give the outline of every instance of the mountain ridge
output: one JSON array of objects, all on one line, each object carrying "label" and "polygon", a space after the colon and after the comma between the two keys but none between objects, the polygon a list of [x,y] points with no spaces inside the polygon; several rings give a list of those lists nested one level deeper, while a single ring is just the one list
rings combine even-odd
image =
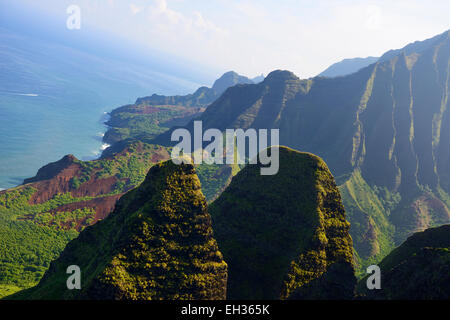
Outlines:
[{"label": "mountain ridge", "polygon": [[[262,83],[231,87],[205,110],[196,120],[202,121],[203,129],[280,129],[280,144],[299,150],[319,155],[327,163],[344,193],[344,204],[349,210],[352,237],[358,250],[357,254],[361,271],[366,264],[380,259],[414,232],[449,222],[450,188],[450,112],[448,95],[450,48],[449,30],[424,43],[415,43],[388,60],[383,59],[352,74],[343,77],[302,79],[287,71],[278,70],[271,72]],[[154,142],[171,146],[170,135],[174,128],[155,138]],[[193,133],[193,120],[184,127]],[[415,48],[422,49],[416,53],[409,51]]]},{"label": "mountain ridge", "polygon": [[194,93],[182,96],[165,96],[156,94],[146,97],[138,98],[135,103],[137,105],[141,104],[154,105],[170,105],[190,107],[205,107],[216,99],[229,87],[239,84],[250,84],[254,82],[248,78],[240,75],[233,71],[230,71],[225,73],[213,83],[211,88],[203,86],[197,89]]},{"label": "mountain ridge", "polygon": [[368,57],[364,58],[352,58],[344,59],[331,65],[316,76],[323,77],[330,77],[345,76],[353,73],[358,71],[363,68],[368,66],[371,64],[376,63],[379,59],[379,57]]}]

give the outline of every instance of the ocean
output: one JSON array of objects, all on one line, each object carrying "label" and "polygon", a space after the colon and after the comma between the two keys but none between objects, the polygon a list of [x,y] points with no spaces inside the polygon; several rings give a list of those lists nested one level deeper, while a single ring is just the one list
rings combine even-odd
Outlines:
[{"label": "ocean", "polygon": [[105,127],[103,123],[107,118],[105,112],[110,111],[114,105],[101,100],[89,99],[67,100],[62,97],[42,96],[35,93],[1,93],[0,98],[0,188],[5,189],[21,184],[25,178],[34,176],[38,168],[50,162],[56,161],[66,154],[73,154],[80,159],[94,159],[101,154],[102,149],[106,147],[102,142],[102,137]]},{"label": "ocean", "polygon": [[56,161],[69,153],[84,161],[98,157],[107,146],[102,141],[102,136],[106,130],[104,123],[107,119],[107,112],[122,105],[134,103],[137,98],[155,93],[162,94],[185,94],[194,90],[200,85],[177,77],[127,62],[108,59],[102,56],[91,54],[53,43],[46,43],[38,39],[28,38],[0,29],[0,189],[10,188],[21,184],[25,178],[33,177],[39,168],[48,163]]}]

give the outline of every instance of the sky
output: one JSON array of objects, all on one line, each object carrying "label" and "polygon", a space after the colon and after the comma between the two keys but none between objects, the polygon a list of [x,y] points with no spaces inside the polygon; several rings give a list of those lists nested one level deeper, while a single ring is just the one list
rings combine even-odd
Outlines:
[{"label": "sky", "polygon": [[43,0],[14,0],[21,5],[35,8],[37,16],[41,11],[52,16],[63,18],[70,17],[66,10],[71,4],[80,7],[81,28],[90,28],[132,41],[145,48],[153,49],[197,63],[203,67],[219,73],[231,70],[250,77],[268,73],[276,69],[291,70],[301,78],[313,77],[334,63],[346,58],[378,56],[391,49],[397,49],[417,40],[422,40],[432,37],[449,29],[450,0],[382,0],[364,1],[342,0],[241,0]]}]

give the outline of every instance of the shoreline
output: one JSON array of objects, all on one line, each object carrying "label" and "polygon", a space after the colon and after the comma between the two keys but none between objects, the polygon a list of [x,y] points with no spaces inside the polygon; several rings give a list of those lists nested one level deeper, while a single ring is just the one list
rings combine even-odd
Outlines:
[{"label": "shoreline", "polygon": [[99,123],[103,125],[104,129],[104,131],[102,132],[98,132],[96,136],[92,137],[97,141],[101,143],[101,144],[98,148],[92,151],[93,155],[89,156],[82,156],[79,158],[83,161],[92,161],[97,160],[101,158],[104,150],[108,149],[112,145],[107,142],[104,139],[106,133],[109,129],[110,128],[107,124],[111,116],[109,112],[104,111],[102,115],[100,116]]}]

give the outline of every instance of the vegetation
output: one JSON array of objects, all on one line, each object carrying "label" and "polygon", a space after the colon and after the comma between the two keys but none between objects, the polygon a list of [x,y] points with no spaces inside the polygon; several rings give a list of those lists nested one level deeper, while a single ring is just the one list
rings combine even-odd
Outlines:
[{"label": "vegetation", "polygon": [[402,245],[395,249],[379,263],[382,274],[381,290],[368,290],[366,285],[367,277],[363,278],[358,285],[358,293],[362,298],[371,299],[398,299],[429,300],[433,299],[448,300],[450,297],[450,289],[449,285],[450,277],[450,225],[445,225],[441,227],[428,229],[423,232],[416,233],[407,239]]},{"label": "vegetation", "polygon": [[[355,280],[353,273],[352,257],[353,253],[352,241],[348,233],[349,224],[345,219],[345,214],[335,182],[326,165],[321,159],[311,154],[303,153],[284,147],[280,147],[280,166],[278,174],[271,176],[260,175],[261,164],[247,166],[236,175],[227,189],[210,206],[213,222],[214,231],[225,260],[229,266],[228,297],[232,299],[285,299],[294,297],[298,299],[332,297],[342,299],[352,297]],[[334,290],[325,290],[316,287],[315,283],[322,281],[334,283]],[[333,264],[339,277],[329,278],[326,272]]]},{"label": "vegetation", "polygon": [[[34,221],[22,221],[17,219],[21,216],[12,213],[14,210],[7,210],[3,207],[0,207],[0,288],[13,287],[26,288],[36,283],[40,279],[52,260],[56,258],[63,249],[66,244],[77,235],[76,231],[72,229],[67,230],[50,226],[36,224]],[[7,294],[10,290],[1,290]],[[19,208],[17,202],[14,208]]]},{"label": "vegetation", "polygon": [[[230,85],[249,82],[233,73],[226,74],[210,88],[202,87],[191,95],[166,97],[155,95],[136,100],[136,104],[122,107],[112,111],[105,140],[114,144],[99,161],[74,161],[81,169],[71,176],[65,191],[53,195],[46,201],[35,201],[39,181],[47,179],[72,159],[42,169],[27,185],[0,193],[0,280],[1,292],[10,292],[36,282],[51,260],[59,254],[66,243],[87,225],[94,223],[93,211],[84,205],[68,210],[65,206],[129,192],[114,218],[107,221],[136,222],[141,227],[131,240],[110,222],[102,222],[83,231],[84,236],[67,247],[67,254],[76,256],[91,269],[92,278],[87,279],[93,291],[83,291],[84,296],[99,297],[98,292],[109,291],[105,297],[144,298],[166,297],[177,298],[193,298],[184,290],[179,296],[170,288],[195,286],[196,297],[222,297],[224,265],[212,240],[198,250],[216,262],[185,259],[185,247],[170,237],[180,222],[190,226],[191,221],[176,220],[171,226],[173,208],[153,198],[144,200],[134,188],[140,185],[152,164],[168,157],[169,147],[154,146],[146,142],[153,141],[170,146],[170,128],[180,124],[192,130],[192,118],[197,117],[203,121],[203,128],[275,128],[280,129],[280,143],[299,150],[306,150],[322,157],[336,176],[351,226],[359,277],[368,264],[377,263],[412,233],[450,222],[450,119],[448,115],[448,52],[450,37],[448,31],[430,41],[415,43],[401,50],[390,51],[373,64],[345,77],[300,79],[289,71],[274,70],[261,84],[239,85],[226,90]],[[282,148],[281,168],[277,176],[259,176],[258,165],[249,165],[234,178],[229,187],[212,205],[215,230],[220,246],[230,267],[229,296],[233,298],[261,298],[350,297],[353,280],[352,248],[341,200],[331,173],[320,158]],[[407,280],[406,264],[435,275],[430,268],[434,267],[441,272],[448,270],[448,250],[444,245],[430,248],[424,247],[397,260],[388,255],[393,274]],[[197,170],[207,200],[212,201],[223,191],[239,167],[200,165]],[[28,296],[36,298],[48,291],[48,297],[58,297],[63,271],[62,265],[48,272],[48,277]],[[187,276],[187,261],[210,271],[218,292],[205,287],[203,275]],[[410,289],[403,281],[394,282],[398,287],[383,297],[406,297]],[[173,194],[186,195],[183,184],[175,178],[174,185],[166,188],[170,202]],[[98,240],[106,252],[92,264],[93,250],[87,243]],[[431,280],[419,272],[413,280],[426,287]],[[199,195],[189,207],[196,212],[203,200]],[[155,277],[158,273],[167,271],[176,278]],[[100,191],[89,189],[107,182],[113,182]],[[145,287],[143,279],[153,279],[149,288]],[[185,273],[190,282],[178,282]],[[112,242],[124,252],[114,252]],[[125,206],[131,213],[125,216]]]},{"label": "vegetation", "polygon": [[[212,235],[211,219],[207,211],[206,200],[203,195],[193,165],[176,165],[169,161],[155,165],[151,168],[145,181],[141,186],[126,194],[118,203],[114,212],[106,219],[84,230],[78,238],[69,243],[65,250],[53,264],[38,286],[19,293],[11,298],[44,299],[72,299],[76,298],[105,299],[224,299],[226,291],[227,267]],[[66,267],[72,264],[81,266],[83,289],[71,291],[66,288]]]},{"label": "vegetation", "polygon": [[234,170],[236,166],[231,165],[209,164],[200,164],[196,169],[198,175],[201,182],[203,192],[208,202],[210,202],[219,196],[222,191],[226,188],[235,174]]},{"label": "vegetation", "polygon": [[131,138],[139,139],[146,138],[151,138],[169,129],[169,127],[164,126],[164,123],[177,117],[182,117],[186,112],[185,108],[168,106],[154,106],[150,107],[146,105],[133,105],[121,107],[115,110],[111,113],[111,118],[107,123],[110,127],[105,135],[104,140],[109,143],[113,143]]},{"label": "vegetation", "polygon": [[[75,196],[70,192],[55,194],[50,200],[31,205],[30,200],[40,187],[38,182],[17,187],[0,193],[0,288],[6,288],[0,291],[5,294],[10,293],[13,287],[22,289],[35,285],[40,279],[49,266],[51,261],[57,258],[68,242],[78,236],[79,232],[96,221],[96,210],[83,204],[89,201],[114,195],[119,195],[139,185],[144,179],[149,168],[156,162],[169,157],[167,148],[138,142],[130,145],[120,153],[112,157],[86,162],[75,159],[73,163],[82,166],[79,175],[72,177],[69,183],[74,193],[87,182],[95,180],[100,186],[108,178],[114,177],[116,182],[108,193],[99,193],[93,196]],[[59,209],[69,204],[76,204],[71,210]]]},{"label": "vegetation", "polygon": [[[379,261],[396,246],[400,245],[412,233],[450,222],[450,150],[450,118],[448,114],[448,66],[450,38],[448,31],[430,40],[411,44],[403,49],[388,52],[375,63],[347,76],[332,78],[319,77],[302,80],[289,71],[277,70],[270,73],[260,84],[231,87],[211,104],[199,118],[203,123],[203,128],[240,128],[244,129],[255,128],[280,129],[280,144],[299,150],[310,152],[322,157],[338,180],[350,222],[360,270],[365,266]],[[168,143],[170,130],[155,139],[162,144]],[[185,127],[192,131],[192,122]]]},{"label": "vegetation", "polygon": [[395,207],[399,199],[399,194],[391,194],[385,189],[381,192],[388,193],[381,196],[376,186],[373,190],[366,182],[358,170],[346,182],[339,187],[348,218],[351,223],[350,233],[354,242],[357,261],[357,275],[363,275],[368,266],[377,262],[387,254],[395,247],[394,240],[394,234],[395,228],[389,220],[389,215],[391,208]]}]

